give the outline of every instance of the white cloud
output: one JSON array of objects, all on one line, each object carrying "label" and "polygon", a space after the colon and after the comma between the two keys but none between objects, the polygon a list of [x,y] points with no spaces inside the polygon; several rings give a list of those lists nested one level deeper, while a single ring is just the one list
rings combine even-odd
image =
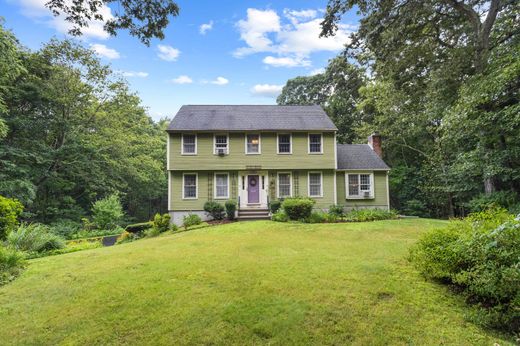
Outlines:
[{"label": "white cloud", "polygon": [[268,53],[277,54],[279,57],[268,56],[263,59],[264,63],[274,66],[292,67],[297,66],[310,66],[309,58],[312,53],[323,51],[339,51],[343,49],[345,44],[349,42],[349,35],[354,27],[339,23],[337,33],[331,37],[320,37],[321,29],[321,19],[316,17],[318,11],[312,9],[297,11],[284,9],[285,25],[279,15],[274,10],[263,10],[248,8],[246,19],[239,20],[236,25],[240,33],[240,38],[246,45],[237,49],[232,53],[236,57],[242,57],[249,54],[260,53]]},{"label": "white cloud", "polygon": [[110,48],[103,44],[90,44],[90,49],[94,51],[96,55],[109,59],[118,59],[121,57],[120,56],[119,52],[114,49]]},{"label": "white cloud", "polygon": [[189,84],[193,83],[193,81],[189,76],[185,75],[182,75],[178,77],[171,80],[172,83],[177,84]]},{"label": "white cloud", "polygon": [[223,77],[219,76],[214,80],[209,82],[210,84],[221,85],[225,85],[229,83],[229,80]]},{"label": "white cloud", "polygon": [[318,75],[316,74],[321,74],[325,72],[325,68],[317,68],[312,70],[311,70],[309,74],[311,76]]},{"label": "white cloud", "polygon": [[310,66],[311,62],[307,59],[300,57],[279,57],[267,56],[262,60],[264,64],[270,65],[276,67],[291,67]]},{"label": "white cloud", "polygon": [[[58,17],[53,16],[51,10],[44,5],[49,1],[47,0],[21,0],[17,2],[21,7],[21,13],[25,16],[43,23],[53,28],[60,33],[67,34],[68,32],[73,26],[72,24],[65,20],[65,15],[61,13]],[[103,29],[104,22],[99,20],[87,20],[88,26],[81,28],[82,34],[81,38],[88,38],[107,39],[111,36]],[[105,20],[114,18],[109,7],[103,4],[99,11]]]},{"label": "white cloud", "polygon": [[211,19],[209,23],[205,23],[201,25],[200,24],[199,30],[200,34],[205,35],[208,31],[212,30],[213,26],[213,22]]},{"label": "white cloud", "polygon": [[179,55],[180,55],[180,51],[177,49],[167,45],[158,45],[157,47],[159,51],[158,56],[161,59],[167,61],[176,61]]},{"label": "white cloud", "polygon": [[148,77],[149,74],[147,72],[133,71],[122,71],[121,74],[125,77],[133,77],[144,78]]},{"label": "white cloud", "polygon": [[258,84],[254,85],[250,92],[255,96],[271,97],[275,97],[279,95],[283,89],[283,85]]}]

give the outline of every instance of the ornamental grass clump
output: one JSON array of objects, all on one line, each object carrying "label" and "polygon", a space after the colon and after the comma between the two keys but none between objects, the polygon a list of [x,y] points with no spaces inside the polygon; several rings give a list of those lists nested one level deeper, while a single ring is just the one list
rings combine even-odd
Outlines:
[{"label": "ornamental grass clump", "polygon": [[63,238],[53,233],[49,226],[37,223],[29,224],[22,223],[17,230],[10,232],[7,238],[7,242],[10,247],[19,251],[28,252],[42,252],[65,248],[65,242]]}]

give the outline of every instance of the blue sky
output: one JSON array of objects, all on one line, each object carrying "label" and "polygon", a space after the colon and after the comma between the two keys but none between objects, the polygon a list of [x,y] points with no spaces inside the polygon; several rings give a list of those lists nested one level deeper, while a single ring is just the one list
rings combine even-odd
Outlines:
[{"label": "blue sky", "polygon": [[[308,75],[319,72],[326,65],[328,60],[340,52],[350,33],[356,29],[359,20],[354,10],[345,17],[337,35],[332,38],[319,38],[319,22],[323,16],[326,0],[314,1],[195,1],[179,0],[180,15],[172,20],[166,31],[164,40],[153,40],[149,48],[124,32],[119,32],[117,37],[110,37],[103,31],[101,22],[93,22],[80,40],[83,45],[94,50],[104,63],[110,64],[114,70],[125,75],[132,89],[138,93],[153,119],[164,117],[171,118],[183,104],[274,104],[277,94],[288,79],[301,75]],[[65,38],[68,24],[60,18],[54,18],[43,5],[49,0],[0,0],[0,14],[5,20],[4,25],[13,31],[23,45],[31,49],[37,49],[52,37]],[[111,16],[111,8],[104,8],[104,16]]]}]

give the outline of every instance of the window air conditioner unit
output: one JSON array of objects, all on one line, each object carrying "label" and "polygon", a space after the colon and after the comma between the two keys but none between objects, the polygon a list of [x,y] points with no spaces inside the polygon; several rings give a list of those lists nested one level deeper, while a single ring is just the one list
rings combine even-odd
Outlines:
[{"label": "window air conditioner unit", "polygon": [[363,193],[363,197],[365,198],[369,198],[371,197],[370,195],[370,191],[364,191]]},{"label": "window air conditioner unit", "polygon": [[219,156],[224,156],[226,154],[226,150],[222,148],[218,148],[220,149],[217,149],[217,152]]}]

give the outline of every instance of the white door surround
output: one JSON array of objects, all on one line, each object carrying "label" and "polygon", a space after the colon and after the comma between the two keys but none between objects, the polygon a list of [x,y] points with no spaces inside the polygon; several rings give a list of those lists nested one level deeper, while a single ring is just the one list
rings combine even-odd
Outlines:
[{"label": "white door surround", "polygon": [[[268,175],[268,171],[238,171],[238,197],[240,205],[239,206],[240,209],[267,209],[268,207],[267,197],[269,188]],[[250,203],[249,198],[249,188],[250,176],[254,181],[257,175],[258,176],[258,180],[257,184],[259,192],[259,198],[258,202],[254,203]]]}]

